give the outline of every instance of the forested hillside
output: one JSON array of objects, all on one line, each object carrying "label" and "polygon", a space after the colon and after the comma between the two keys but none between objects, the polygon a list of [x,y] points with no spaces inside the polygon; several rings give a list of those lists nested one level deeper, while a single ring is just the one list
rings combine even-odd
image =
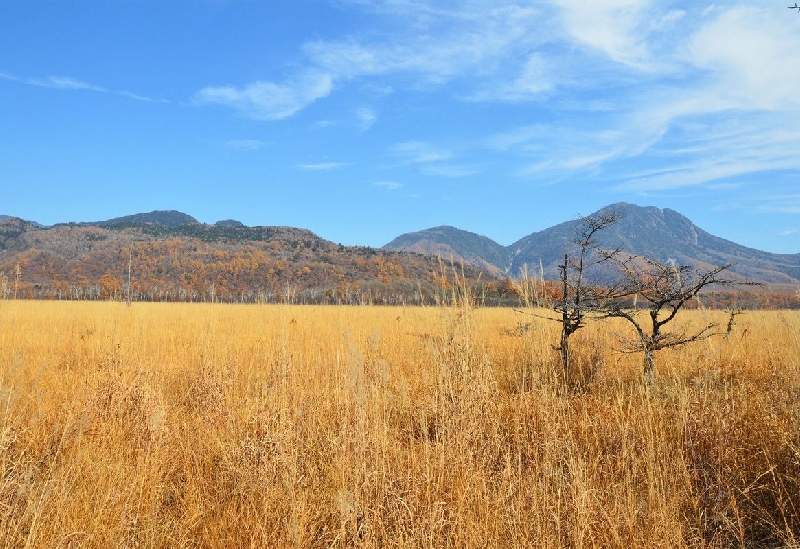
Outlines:
[{"label": "forested hillside", "polygon": [[[323,239],[307,230],[285,227],[247,227],[230,224],[206,225],[195,223],[169,226],[158,223],[64,224],[43,228],[16,218],[7,218],[0,223],[0,296],[48,299],[127,299],[128,266],[133,300],[340,303],[434,303],[451,285],[454,269],[431,256],[340,245]],[[497,286],[489,275],[473,267],[455,269],[472,283],[479,283],[493,291]]]},{"label": "forested hillside", "polygon": [[[483,236],[450,227],[440,227],[399,237],[383,249],[335,244],[305,229],[274,226],[249,227],[230,219],[209,226],[192,217],[177,211],[157,211],[98,222],[58,224],[50,227],[13,217],[0,218],[0,299],[47,299],[185,301],[265,303],[394,304],[435,304],[450,299],[455,282],[469,289],[478,303],[496,305],[551,304],[560,297],[556,265],[574,233],[574,221],[532,234],[506,249]],[[725,307],[733,303],[770,308],[800,308],[796,285],[797,258],[750,250],[706,234],[673,211],[622,205],[629,209],[622,222],[608,231],[606,244],[642,255],[663,255],[704,268],[733,262],[733,273],[769,284],[745,297],[736,292],[708,297],[692,306]],[[530,280],[510,277],[511,260],[529,265]]]}]

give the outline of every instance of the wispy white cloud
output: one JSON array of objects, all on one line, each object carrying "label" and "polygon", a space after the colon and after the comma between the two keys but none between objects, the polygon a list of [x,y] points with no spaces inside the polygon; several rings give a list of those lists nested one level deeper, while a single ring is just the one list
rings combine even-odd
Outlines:
[{"label": "wispy white cloud", "polygon": [[711,119],[707,124],[676,125],[663,139],[644,154],[653,167],[643,174],[633,174],[625,181],[617,186],[618,190],[660,190],[713,183],[720,184],[731,178],[738,178],[771,171],[797,169],[799,164],[794,151],[794,144],[800,142],[800,113],[782,113],[794,124],[777,126],[774,114],[767,112],[759,115],[746,113],[710,115]]},{"label": "wispy white cloud", "polygon": [[641,135],[631,132],[631,128],[623,126],[611,129],[601,124],[600,127],[556,124],[539,124],[514,128],[504,132],[490,136],[487,140],[485,146],[501,153],[514,155],[523,159],[522,166],[513,170],[514,175],[527,179],[547,180],[552,183],[565,178],[577,172],[594,171],[606,162],[629,155],[631,150],[640,144]]},{"label": "wispy white cloud", "polygon": [[[800,163],[788,152],[797,136],[786,120],[800,120],[800,70],[793,70],[794,51],[800,51],[800,18],[787,17],[783,11],[762,5],[699,5],[688,2],[647,0],[466,0],[457,6],[443,0],[338,0],[339,5],[376,15],[374,31],[309,41],[300,48],[307,66],[285,82],[207,88],[195,94],[196,103],[225,105],[245,116],[265,120],[286,119],[317,100],[357,82],[358,89],[412,90],[445,95],[463,101],[510,104],[536,100],[546,115],[522,125],[483,138],[481,148],[511,160],[509,170],[520,177],[558,181],[577,174],[599,180],[610,189],[645,192],[697,185],[730,184],[735,178],[771,170],[799,169]],[[424,140],[399,142],[387,151],[403,165],[414,165],[422,173],[459,178],[481,171],[481,161],[462,162],[466,152],[435,146]],[[366,106],[355,113],[361,131],[371,128],[378,114]]]},{"label": "wispy white cloud", "polygon": [[[782,187],[780,183],[774,188],[760,186],[755,181],[750,181],[748,185],[743,185],[741,190],[744,192],[731,193],[720,209],[722,211],[739,211],[748,210],[756,213],[769,215],[774,214],[782,214],[791,216],[800,213],[800,194],[796,190],[795,181],[790,181],[786,187]],[[800,234],[800,229],[789,227],[780,232],[776,233],[786,236],[793,234],[793,230]]]},{"label": "wispy white cloud", "polygon": [[789,18],[775,9],[761,9],[749,6],[738,6],[720,12],[718,17],[712,19],[695,34],[689,43],[689,61],[697,67],[707,71],[714,93],[723,100],[735,102],[738,107],[752,109],[777,109],[800,106],[800,74],[792,52],[800,51],[800,26],[795,18]]},{"label": "wispy white cloud", "polygon": [[24,84],[37,87],[63,90],[86,91],[114,94],[139,101],[150,102],[168,103],[168,100],[148,97],[125,90],[115,90],[93,84],[68,76],[55,76],[41,77],[21,78],[8,73],[0,72],[0,79],[24,83]]},{"label": "wispy white cloud", "polygon": [[[321,39],[304,42],[301,49],[306,61],[305,73],[285,82],[254,82],[239,86],[209,86],[197,92],[193,97],[195,104],[223,104],[248,117],[263,120],[276,120],[290,117],[309,104],[330,94],[334,87],[358,79],[378,96],[392,93],[398,88],[417,89],[441,86],[457,78],[469,77],[476,80],[475,90],[460,94],[472,100],[519,101],[552,88],[546,63],[539,55],[524,56],[534,45],[543,43],[548,25],[544,24],[543,10],[524,1],[471,0],[455,6],[447,2],[407,0],[365,2],[358,0],[342,0],[342,5],[377,15],[383,32],[365,33],[337,39]],[[361,119],[362,127],[368,127],[375,119]],[[499,76],[498,90],[492,83],[493,76]],[[512,59],[519,56],[524,57],[519,62]]]},{"label": "wispy white cloud", "polygon": [[516,147],[529,143],[538,138],[540,139],[546,137],[549,128],[543,125],[529,125],[527,126],[522,126],[510,129],[504,132],[492,135],[488,137],[486,143],[489,148],[499,151],[504,152]]},{"label": "wispy white cloud", "polygon": [[255,151],[263,147],[267,143],[261,140],[249,139],[235,139],[231,140],[223,141],[222,145],[227,149],[235,151],[246,152]]},{"label": "wispy white cloud", "polygon": [[556,79],[553,69],[542,54],[532,54],[519,70],[518,74],[507,80],[502,78],[493,79],[483,84],[480,90],[464,97],[470,101],[497,102],[519,102],[532,100],[554,90]]},{"label": "wispy white cloud", "polygon": [[778,213],[795,214],[800,214],[800,203],[793,205],[776,205],[764,206],[760,208],[763,211]]},{"label": "wispy white cloud", "polygon": [[[582,35],[581,25],[590,26],[574,13],[576,28],[568,27],[574,38],[603,53],[624,68],[616,72],[608,67],[604,82],[632,83],[616,92],[616,103],[606,111],[580,117],[580,106],[569,114],[567,123],[550,123],[513,127],[487,138],[485,146],[496,152],[525,158],[527,164],[516,173],[525,177],[559,179],[580,172],[612,185],[615,191],[651,192],[712,183],[718,185],[774,170],[798,170],[800,162],[793,153],[793,144],[800,140],[800,72],[787,69],[787,51],[800,51],[800,19],[794,21],[773,10],[751,7],[718,7],[687,22],[683,11],[666,9],[659,16],[656,4],[643,0],[604,0],[590,5],[558,0],[564,10],[598,10],[620,15],[618,25],[604,28],[598,35]],[[664,48],[665,37],[683,33],[685,47]],[[654,50],[666,55],[665,59],[653,59]],[[631,80],[630,70],[640,71],[641,76]],[[605,32],[614,32],[619,36],[607,37]],[[659,24],[646,21],[652,15]],[[618,48],[627,55],[617,55]],[[576,64],[564,70],[575,70]]]},{"label": "wispy white cloud", "polygon": [[118,95],[139,101],[147,102],[164,103],[169,103],[169,100],[156,98],[152,98],[147,96],[143,96],[132,92],[126,91],[115,91]]},{"label": "wispy white cloud", "polygon": [[[415,89],[437,87],[458,79],[469,83],[469,89],[460,89],[457,96],[467,100],[516,102],[534,99],[556,87],[561,76],[549,57],[536,50],[562,39],[562,32],[557,27],[557,14],[550,2],[537,0],[468,0],[457,5],[440,0],[387,0],[383,1],[339,0],[338,4],[377,16],[374,27],[381,31],[356,33],[343,38],[319,39],[305,42],[301,48],[309,71],[324,74],[339,85],[360,78],[363,86],[384,95],[400,88]],[[285,88],[297,89],[293,82],[279,83],[254,82],[243,86],[208,87],[194,97],[201,102],[218,102],[231,105],[249,116],[269,120],[291,116],[311,100],[298,101],[299,108],[274,108],[273,101],[261,109],[264,99],[254,99],[262,90],[271,95],[280,95]],[[332,89],[312,95],[315,99],[326,96]]]},{"label": "wispy white cloud", "polygon": [[791,189],[784,190],[778,189],[771,191],[755,193],[747,197],[747,207],[755,206],[758,211],[770,214],[800,214],[800,193],[797,192],[794,182],[790,183]]},{"label": "wispy white cloud", "polygon": [[716,9],[716,5],[714,4],[710,4],[702,11],[701,16],[704,17],[712,12]]},{"label": "wispy white cloud", "polygon": [[51,76],[44,78],[32,78],[25,80],[26,83],[34,86],[59,89],[74,90],[84,90],[100,92],[105,92],[109,91],[105,88],[88,83],[74,78],[62,76]]},{"label": "wispy white cloud", "polygon": [[377,119],[377,115],[374,110],[366,107],[358,109],[356,114],[360,127],[362,131],[367,131],[373,126]]},{"label": "wispy white cloud", "polygon": [[391,148],[390,152],[396,156],[401,157],[406,163],[421,164],[437,162],[452,159],[453,153],[447,150],[439,148],[424,142],[416,141],[407,141],[395,145]]},{"label": "wispy white cloud", "polygon": [[625,182],[614,187],[617,191],[660,191],[695,186],[731,177],[740,176],[763,170],[763,165],[754,163],[740,162],[735,163],[716,161],[712,162],[699,162],[673,166],[660,170],[650,170],[648,174],[641,177],[632,177]]},{"label": "wispy white cloud", "polygon": [[334,121],[325,119],[326,120],[318,120],[311,124],[311,127],[315,129],[319,129],[331,127],[337,124]]},{"label": "wispy white cloud", "polygon": [[717,192],[727,192],[739,190],[743,187],[742,183],[736,182],[713,182],[704,186],[708,189]]},{"label": "wispy white cloud", "polygon": [[[368,8],[390,14],[394,20],[403,19],[403,24],[393,24],[391,33],[377,40],[350,38],[343,40],[319,40],[304,44],[303,51],[311,63],[344,79],[368,76],[405,75],[411,78],[410,86],[440,85],[457,77],[468,75],[484,80],[493,74],[503,73],[510,56],[523,52],[540,43],[546,27],[535,28],[541,22],[542,10],[509,3],[485,2],[465,2],[457,8],[440,6],[423,2],[385,2],[372,5]],[[521,86],[532,87],[531,75],[525,73],[523,61],[518,76]],[[538,67],[530,66],[527,73],[535,72],[540,77]],[[546,86],[537,78],[534,88],[539,89]]]},{"label": "wispy white cloud", "polygon": [[402,188],[404,185],[401,183],[393,181],[380,181],[372,184],[378,187],[382,187],[388,190],[396,190]]},{"label": "wispy white cloud", "polygon": [[347,163],[337,162],[321,162],[319,163],[315,163],[301,164],[297,165],[298,168],[307,171],[329,171],[339,169],[348,165]]},{"label": "wispy white cloud", "polygon": [[452,178],[460,178],[476,174],[482,172],[481,168],[475,165],[454,163],[449,163],[445,164],[431,164],[423,166],[423,171],[428,174]]},{"label": "wispy white cloud", "polygon": [[409,141],[396,144],[389,150],[392,155],[400,159],[402,163],[415,165],[421,172],[426,174],[451,178],[460,178],[478,173],[482,170],[475,165],[459,162],[457,156],[451,151],[422,141]]},{"label": "wispy white cloud", "polygon": [[252,83],[240,88],[234,86],[208,87],[202,89],[195,94],[193,101],[199,105],[215,104],[231,108],[246,117],[261,120],[278,120],[287,118],[317,100],[328,95],[333,90],[333,78],[324,72],[308,70],[281,84],[259,81]]},{"label": "wispy white cloud", "polygon": [[564,26],[575,40],[601,52],[614,61],[639,68],[648,66],[650,60],[650,54],[646,39],[646,21],[652,20],[654,11],[650,0],[595,0],[591,2],[580,0],[556,0],[556,4],[561,8]]}]

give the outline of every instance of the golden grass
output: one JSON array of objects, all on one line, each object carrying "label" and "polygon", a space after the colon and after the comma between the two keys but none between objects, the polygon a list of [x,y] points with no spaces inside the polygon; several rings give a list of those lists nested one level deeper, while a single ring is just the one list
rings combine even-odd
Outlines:
[{"label": "golden grass", "polygon": [[[718,338],[656,355],[656,388],[649,396],[642,387],[639,355],[622,355],[613,350],[627,325],[611,322],[593,324],[573,336],[574,357],[581,370],[568,395],[556,386],[558,324],[519,316],[509,309],[261,306],[36,302],[0,302],[0,547],[797,547],[800,540],[800,316],[795,312],[753,312],[741,317],[730,339]],[[681,318],[699,325],[720,313],[692,311]],[[519,322],[532,322],[528,330],[514,330]]]}]

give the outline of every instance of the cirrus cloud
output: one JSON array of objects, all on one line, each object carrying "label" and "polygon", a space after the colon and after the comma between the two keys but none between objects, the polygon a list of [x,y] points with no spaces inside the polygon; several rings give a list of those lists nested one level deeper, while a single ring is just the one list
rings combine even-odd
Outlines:
[{"label": "cirrus cloud", "polygon": [[337,162],[322,162],[318,163],[314,163],[302,164],[297,165],[298,168],[307,171],[329,171],[339,169],[343,167],[347,166],[347,163]]},{"label": "cirrus cloud", "polygon": [[231,86],[207,87],[197,92],[193,98],[194,103],[200,105],[216,104],[233,109],[243,116],[259,120],[278,120],[287,118],[317,100],[330,94],[333,88],[333,79],[329,74],[318,71],[308,70],[281,84],[271,82],[259,81],[240,87]]},{"label": "cirrus cloud", "polygon": [[388,190],[396,190],[402,188],[404,185],[401,183],[393,181],[380,181],[372,184],[377,187],[382,187]]}]

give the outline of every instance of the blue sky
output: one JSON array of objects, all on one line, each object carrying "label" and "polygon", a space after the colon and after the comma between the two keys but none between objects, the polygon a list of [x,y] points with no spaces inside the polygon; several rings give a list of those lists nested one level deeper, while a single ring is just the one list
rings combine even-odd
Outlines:
[{"label": "blue sky", "polygon": [[307,228],[337,243],[380,246],[402,233],[445,224],[483,234],[503,244],[617,201],[673,208],[713,234],[756,248],[781,253],[800,253],[800,15],[783,0],[714,3],[664,0],[439,1],[435,0],[174,0],[5,0],[0,3],[0,213],[42,222],[92,221],[159,209],[177,209],[208,223],[233,217],[249,225],[287,225]]}]

